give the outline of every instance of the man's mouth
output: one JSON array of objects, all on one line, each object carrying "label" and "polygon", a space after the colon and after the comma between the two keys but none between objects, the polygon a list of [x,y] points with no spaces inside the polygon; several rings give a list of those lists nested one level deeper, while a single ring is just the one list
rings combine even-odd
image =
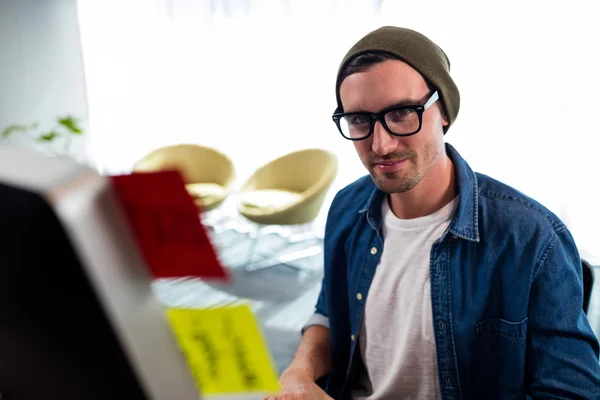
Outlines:
[{"label": "man's mouth", "polygon": [[403,166],[407,161],[407,159],[402,159],[404,160],[389,160],[374,163],[375,168],[380,171],[383,172],[392,172],[397,170]]}]

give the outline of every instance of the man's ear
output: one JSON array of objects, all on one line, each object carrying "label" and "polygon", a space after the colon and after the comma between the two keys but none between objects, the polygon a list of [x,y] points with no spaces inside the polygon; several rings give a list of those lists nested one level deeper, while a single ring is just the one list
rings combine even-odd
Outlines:
[{"label": "man's ear", "polygon": [[442,125],[443,127],[447,127],[449,124],[449,122],[446,111],[444,106],[438,102],[437,105],[439,110],[441,114],[442,120]]},{"label": "man's ear", "polygon": [[445,113],[442,113],[442,125],[445,127],[449,125],[449,122],[447,117]]}]

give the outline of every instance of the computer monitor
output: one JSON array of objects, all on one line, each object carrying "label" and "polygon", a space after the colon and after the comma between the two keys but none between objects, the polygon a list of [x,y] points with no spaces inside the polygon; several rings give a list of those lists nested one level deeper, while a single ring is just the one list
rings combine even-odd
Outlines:
[{"label": "computer monitor", "polygon": [[0,387],[1,399],[18,400],[58,399],[63,400],[185,400],[200,399],[199,393],[165,316],[165,311],[153,295],[150,277],[108,179],[66,158],[50,158],[21,149],[0,146]]}]

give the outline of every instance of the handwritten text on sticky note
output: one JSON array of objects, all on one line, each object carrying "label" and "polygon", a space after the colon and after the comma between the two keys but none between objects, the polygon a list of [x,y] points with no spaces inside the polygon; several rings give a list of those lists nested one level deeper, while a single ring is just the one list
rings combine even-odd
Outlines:
[{"label": "handwritten text on sticky note", "polygon": [[278,390],[277,376],[256,320],[248,305],[202,309],[168,309],[168,317],[181,348],[184,353],[201,392],[207,395],[258,392],[272,392]]}]

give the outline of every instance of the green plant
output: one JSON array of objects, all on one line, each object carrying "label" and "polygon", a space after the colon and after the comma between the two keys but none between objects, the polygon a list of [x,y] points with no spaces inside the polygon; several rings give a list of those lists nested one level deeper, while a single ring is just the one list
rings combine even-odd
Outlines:
[{"label": "green plant", "polygon": [[[65,116],[63,117],[57,117],[55,126],[49,130],[40,130],[37,122],[33,124],[29,125],[14,124],[7,127],[0,133],[0,137],[6,138],[14,134],[24,134],[36,142],[41,143],[52,143],[63,139],[63,155],[68,155],[73,135],[78,136],[84,133],[79,120],[72,116]],[[57,154],[51,147],[49,150]]]}]

